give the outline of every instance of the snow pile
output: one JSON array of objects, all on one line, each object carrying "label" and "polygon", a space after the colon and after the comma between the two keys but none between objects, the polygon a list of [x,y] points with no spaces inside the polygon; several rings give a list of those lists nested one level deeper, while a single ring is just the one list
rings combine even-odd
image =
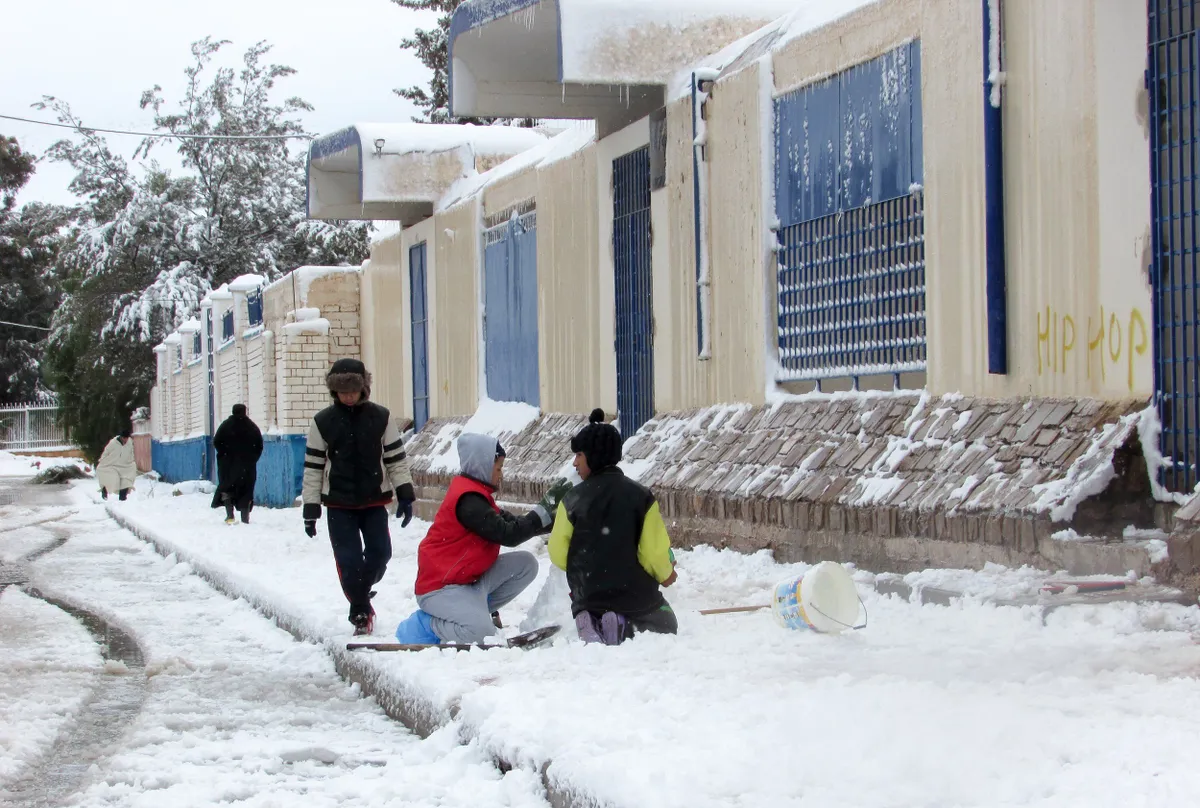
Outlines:
[{"label": "snow pile", "polygon": [[452,422],[443,424],[431,441],[429,471],[433,473],[457,474],[459,467],[459,460],[455,443],[460,434],[469,433],[489,435],[496,438],[503,444],[506,438],[519,434],[540,417],[540,409],[521,402],[500,402],[485,398],[471,417],[462,423]]},{"label": "snow pile", "polygon": [[292,291],[292,303],[299,308],[306,306],[310,289],[313,283],[322,278],[337,274],[359,272],[359,267],[335,266],[303,266],[294,270],[275,282],[266,287],[266,293],[284,287]]},{"label": "snow pile", "polygon": [[286,337],[295,337],[306,334],[327,335],[330,327],[330,322],[326,319],[320,317],[320,310],[316,308],[306,307],[294,310],[295,322],[287,323],[283,326],[283,331]]},{"label": "snow pile", "polygon": [[245,274],[236,278],[227,285],[230,292],[239,292],[244,293],[256,290],[266,285],[267,280],[264,276],[256,274]]},{"label": "snow pile", "polygon": [[[410,122],[406,123],[358,123],[349,128],[356,130],[363,149],[364,159],[375,154],[377,140],[383,140],[382,151],[385,155],[400,155],[419,152],[434,153],[465,147],[476,156],[503,156],[514,155],[540,144],[547,138],[535,129],[512,126],[478,126],[470,124],[434,124]],[[342,133],[326,136],[331,139]]]},{"label": "snow pile", "polygon": [[574,155],[595,141],[595,123],[587,120],[527,150],[483,173],[468,172],[466,176],[453,183],[442,196],[437,205],[438,212],[444,211],[478,194],[491,185],[526,171],[548,166]]}]

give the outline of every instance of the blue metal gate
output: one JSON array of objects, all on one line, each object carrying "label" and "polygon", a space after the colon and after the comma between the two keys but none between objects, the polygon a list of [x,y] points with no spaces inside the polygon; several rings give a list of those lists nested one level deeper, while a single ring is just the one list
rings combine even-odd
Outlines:
[{"label": "blue metal gate", "polygon": [[508,221],[484,231],[484,269],[485,305],[484,320],[486,381],[488,397],[497,401],[520,401],[539,407],[539,367],[537,298],[536,211],[518,215],[514,214]]},{"label": "blue metal gate", "polygon": [[1196,373],[1200,354],[1200,278],[1196,251],[1200,242],[1200,108],[1200,62],[1197,33],[1197,0],[1148,0],[1149,37],[1147,87],[1149,91],[1152,199],[1152,260],[1153,334],[1156,400],[1162,427],[1160,450],[1167,462],[1162,472],[1162,484],[1174,492],[1191,493],[1197,482],[1197,437],[1200,432],[1200,376]]},{"label": "blue metal gate", "polygon": [[872,60],[778,98],[775,104],[776,212],[780,222],[777,284],[779,368],[776,381],[806,381],[883,374],[923,371],[926,367],[925,288],[922,121],[920,83],[920,41],[914,41]]},{"label": "blue metal gate", "polygon": [[613,220],[613,236],[615,271],[615,349],[617,364],[617,405],[622,436],[627,439],[653,416],[653,334],[651,203],[650,151],[647,146],[616,159],[613,164],[614,213]]},{"label": "blue metal gate", "polygon": [[426,291],[427,245],[423,242],[410,248],[409,255],[410,279],[410,308],[412,328],[413,412],[413,430],[420,430],[429,417],[429,389],[427,324],[428,320]]}]

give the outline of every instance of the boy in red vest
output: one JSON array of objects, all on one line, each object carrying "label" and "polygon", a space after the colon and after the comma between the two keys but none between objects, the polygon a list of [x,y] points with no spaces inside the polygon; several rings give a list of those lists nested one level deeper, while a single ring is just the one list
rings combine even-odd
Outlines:
[{"label": "boy in red vest", "polygon": [[454,478],[428,532],[418,548],[418,571],[415,588],[419,610],[400,624],[395,635],[401,643],[480,643],[500,626],[498,610],[519,595],[536,577],[539,564],[531,553],[520,551],[501,554],[500,547],[515,547],[550,528],[553,513],[571,484],[564,480],[557,481],[530,512],[521,518],[500,509],[493,498],[501,483],[505,452],[495,438],[470,433],[459,436],[457,443],[461,473]]}]

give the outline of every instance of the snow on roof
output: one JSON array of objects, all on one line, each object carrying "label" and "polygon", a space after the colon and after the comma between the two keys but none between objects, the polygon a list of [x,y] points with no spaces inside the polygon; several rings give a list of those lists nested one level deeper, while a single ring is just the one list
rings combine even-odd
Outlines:
[{"label": "snow on roof", "polygon": [[302,308],[306,302],[311,285],[318,279],[339,273],[352,273],[360,271],[360,267],[350,266],[303,266],[296,269],[266,287],[267,292],[283,286],[291,287],[294,285],[296,296],[296,304]]},{"label": "snow on roof", "polygon": [[322,318],[314,318],[286,324],[283,327],[283,331],[286,337],[292,337],[304,334],[328,334],[330,326],[329,320]]},{"label": "snow on roof", "polygon": [[222,284],[220,287],[210,292],[207,297],[211,303],[211,301],[226,300],[231,300],[233,296],[229,289],[229,284]]},{"label": "snow on roof", "polygon": [[267,281],[265,277],[257,274],[246,274],[238,277],[228,284],[228,290],[235,292],[246,292],[258,289],[265,285]]},{"label": "snow on roof", "polygon": [[193,333],[198,331],[202,328],[200,321],[194,318],[190,318],[178,327],[178,331],[181,333]]},{"label": "snow on roof", "polygon": [[576,126],[504,162],[485,172],[468,176],[454,183],[438,202],[437,211],[443,211],[480,192],[490,185],[530,169],[547,166],[576,154],[595,141],[595,124],[590,121],[582,121]]},{"label": "snow on roof", "polygon": [[534,129],[506,126],[480,126],[469,124],[433,124],[412,122],[408,123],[358,123],[313,141],[312,159],[319,159],[359,145],[365,153],[374,153],[376,140],[383,140],[382,153],[391,155],[418,152],[434,152],[447,151],[465,146],[470,148],[476,155],[499,156],[519,153],[544,141],[546,136]]},{"label": "snow on roof", "polygon": [[163,345],[171,345],[180,344],[182,340],[181,335],[177,332],[173,332],[163,339]]},{"label": "snow on roof", "polygon": [[777,51],[788,43],[834,22],[878,0],[793,0],[781,17],[676,73],[668,88],[669,98],[682,98],[690,93],[691,74],[708,68],[720,71],[734,72],[769,52]]}]

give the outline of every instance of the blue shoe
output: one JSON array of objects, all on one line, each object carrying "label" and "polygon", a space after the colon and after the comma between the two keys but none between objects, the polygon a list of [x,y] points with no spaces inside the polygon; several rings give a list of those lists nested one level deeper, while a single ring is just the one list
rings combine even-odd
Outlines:
[{"label": "blue shoe", "polygon": [[431,616],[423,611],[419,609],[399,624],[395,634],[397,641],[403,644],[440,644],[441,640],[433,631],[431,625]]}]

